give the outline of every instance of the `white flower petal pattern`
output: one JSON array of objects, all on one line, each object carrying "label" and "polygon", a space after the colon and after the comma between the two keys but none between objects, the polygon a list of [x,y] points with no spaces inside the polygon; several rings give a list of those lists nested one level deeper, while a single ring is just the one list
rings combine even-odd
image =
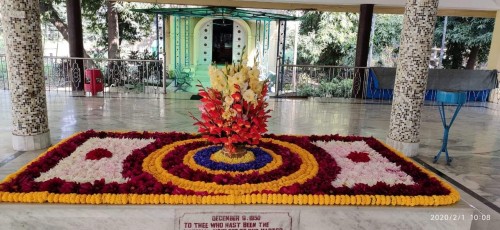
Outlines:
[{"label": "white flower petal pattern", "polygon": [[[384,182],[389,185],[402,184],[409,185],[413,185],[415,184],[411,176],[402,171],[401,168],[387,159],[367,145],[365,141],[346,142],[334,141],[329,142],[316,142],[315,144],[325,150],[334,158],[341,170],[341,171],[337,177],[331,184],[335,187],[339,187],[346,186],[351,188],[356,184],[367,184],[368,186],[372,186],[379,182]],[[367,152],[371,161],[365,162],[354,162],[347,157],[350,153],[355,151],[358,152]]]},{"label": "white flower petal pattern", "polygon": [[[76,149],[71,155],[63,159],[55,166],[48,171],[43,173],[34,181],[41,182],[57,177],[66,181],[82,183],[89,182],[93,183],[96,180],[105,179],[106,183],[114,182],[123,183],[129,180],[122,177],[123,161],[136,149],[141,149],[154,142],[154,139],[137,139],[115,138],[90,138]],[[85,157],[88,152],[98,148],[103,148],[108,150],[113,154],[111,158],[103,158],[99,160],[86,160]]]}]

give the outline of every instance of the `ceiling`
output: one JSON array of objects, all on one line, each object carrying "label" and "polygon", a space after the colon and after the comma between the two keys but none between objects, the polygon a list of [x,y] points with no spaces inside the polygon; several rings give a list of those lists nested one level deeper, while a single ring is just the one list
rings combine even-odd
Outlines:
[{"label": "ceiling", "polygon": [[[256,0],[262,2],[285,3],[304,3],[313,4],[336,5],[352,5],[369,4],[373,4],[383,6],[389,6],[396,7],[394,6],[404,7],[406,0]],[[439,8],[444,9],[451,9],[474,10],[490,10],[495,11],[500,10],[500,0],[439,0]],[[242,2],[249,1],[256,1],[254,0],[238,0]]]},{"label": "ceiling", "polygon": [[[375,4],[374,12],[379,13],[402,14],[404,11],[404,6],[407,0],[123,0],[131,2],[140,2],[172,4],[207,6],[221,6],[245,8],[273,9],[296,10],[302,10],[306,9],[323,11],[346,12],[359,12],[359,4]],[[440,0],[438,15],[447,16],[460,16],[483,17],[495,18],[496,12],[500,10],[500,0]]]}]

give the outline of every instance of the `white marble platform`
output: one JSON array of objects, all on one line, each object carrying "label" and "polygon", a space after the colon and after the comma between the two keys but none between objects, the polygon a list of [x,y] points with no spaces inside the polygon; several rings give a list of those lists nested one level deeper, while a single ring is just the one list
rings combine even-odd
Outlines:
[{"label": "white marble platform", "polygon": [[[500,104],[475,103],[463,107],[450,133],[449,146],[450,153],[454,158],[452,165],[448,167],[442,158],[436,165],[431,162],[441,146],[443,130],[437,107],[431,106],[423,106],[420,150],[417,157],[495,205],[500,206],[500,141]],[[126,95],[98,97],[75,97],[63,92],[48,92],[47,100],[52,143],[56,143],[76,132],[90,129],[107,130],[136,130],[197,132],[189,113],[198,114],[199,101],[175,99],[166,99],[162,96],[153,98],[134,94],[134,98]],[[373,136],[385,142],[388,131],[391,105],[387,102],[379,101],[359,101],[331,99],[287,100],[273,100],[269,101],[273,116],[269,121],[269,132],[281,134],[331,134]],[[170,215],[175,217],[175,210],[186,209],[199,210],[200,206],[174,206],[173,209],[166,206],[81,206],[4,204],[0,204],[0,229],[69,229],[79,229],[74,222],[65,222],[60,216],[68,215],[76,220],[84,219],[90,227],[95,225],[104,230],[103,223],[116,223],[108,229],[143,229],[144,221],[149,221],[153,224]],[[10,102],[8,91],[0,90],[0,180],[12,173],[38,156],[43,150],[22,152],[12,149]],[[497,229],[500,224],[500,214],[477,199],[460,190],[462,200],[459,207],[465,205],[474,209],[474,215],[490,215],[491,220],[473,220],[470,229]],[[321,224],[321,219],[314,219],[320,227],[328,224],[327,220],[336,221],[331,229],[344,222],[335,217],[325,218],[325,224]],[[308,213],[331,213],[346,207],[319,207],[321,211],[312,211]],[[369,215],[382,215],[389,219],[392,214],[383,208],[376,208],[377,211]],[[421,215],[425,218],[431,218],[426,214],[413,215],[406,211],[406,221],[411,221]],[[361,224],[347,228],[372,229],[378,228]],[[131,221],[130,227],[126,227],[114,216]],[[427,229],[436,229],[442,225],[439,221]],[[165,221],[162,229],[173,229]],[[140,222],[134,216],[134,212],[143,217]],[[452,114],[453,108],[449,107],[445,113]],[[404,226],[397,229],[414,229]],[[308,215],[301,211],[301,218]],[[417,213],[419,209],[408,208]],[[405,224],[405,219],[396,219]],[[203,206],[200,208],[210,208],[215,206]],[[362,211],[372,207],[361,207]],[[37,223],[33,218],[42,220]],[[248,208],[253,211],[255,206]],[[296,207],[288,206],[291,210]],[[36,224],[34,228],[29,227]]]},{"label": "white marble platform", "polygon": [[[252,206],[246,205],[228,206],[172,206],[162,205],[150,206],[128,205],[124,206],[108,205],[95,206],[87,205],[36,204],[0,204],[0,229],[77,229],[82,230],[89,229],[137,229],[152,230],[156,229],[169,230],[185,229],[179,226],[179,218],[186,213],[238,212],[247,213],[260,212],[271,213],[275,212],[286,213],[291,217],[291,230],[320,230],[343,229],[449,229],[458,230],[471,228],[471,216],[474,210],[462,201],[452,206],[434,207],[387,207],[365,206],[361,207],[351,206],[282,206],[258,205]],[[433,215],[456,216],[461,220],[432,220]],[[260,230],[266,228],[255,228]]]}]

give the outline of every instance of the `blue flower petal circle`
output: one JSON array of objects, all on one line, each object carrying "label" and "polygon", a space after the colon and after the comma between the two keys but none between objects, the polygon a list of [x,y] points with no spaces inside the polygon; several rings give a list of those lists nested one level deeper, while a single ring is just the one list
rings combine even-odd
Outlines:
[{"label": "blue flower petal circle", "polygon": [[197,164],[204,167],[208,168],[212,170],[218,170],[231,171],[242,172],[250,170],[256,170],[262,168],[273,160],[273,157],[265,151],[259,148],[249,148],[248,150],[254,152],[255,160],[247,163],[231,164],[221,162],[217,162],[210,159],[211,155],[222,149],[222,146],[211,146],[200,150],[194,155],[194,159]]}]

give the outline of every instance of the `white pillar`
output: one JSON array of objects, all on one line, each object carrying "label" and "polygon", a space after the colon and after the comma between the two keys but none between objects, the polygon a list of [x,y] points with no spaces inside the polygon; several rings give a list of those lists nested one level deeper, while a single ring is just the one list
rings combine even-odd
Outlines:
[{"label": "white pillar", "polygon": [[397,65],[396,75],[390,122],[390,129],[387,140],[388,143],[408,156],[414,156],[418,154],[421,111],[424,100],[428,74],[431,46],[439,0],[407,0],[404,16],[404,20],[401,38],[399,55]]},{"label": "white pillar", "polygon": [[[489,53],[487,67],[492,70],[495,69],[500,70],[500,11],[497,11],[492,39]],[[492,102],[496,103],[500,103],[500,89],[492,89],[489,97],[489,101]]]},{"label": "white pillar", "polygon": [[5,0],[1,2],[2,20],[6,45],[7,66],[9,75],[10,95],[12,107],[12,123],[13,147],[15,150],[26,151],[47,148],[50,144],[50,134],[48,126],[45,84],[43,73],[43,50],[40,23],[39,0]]}]

